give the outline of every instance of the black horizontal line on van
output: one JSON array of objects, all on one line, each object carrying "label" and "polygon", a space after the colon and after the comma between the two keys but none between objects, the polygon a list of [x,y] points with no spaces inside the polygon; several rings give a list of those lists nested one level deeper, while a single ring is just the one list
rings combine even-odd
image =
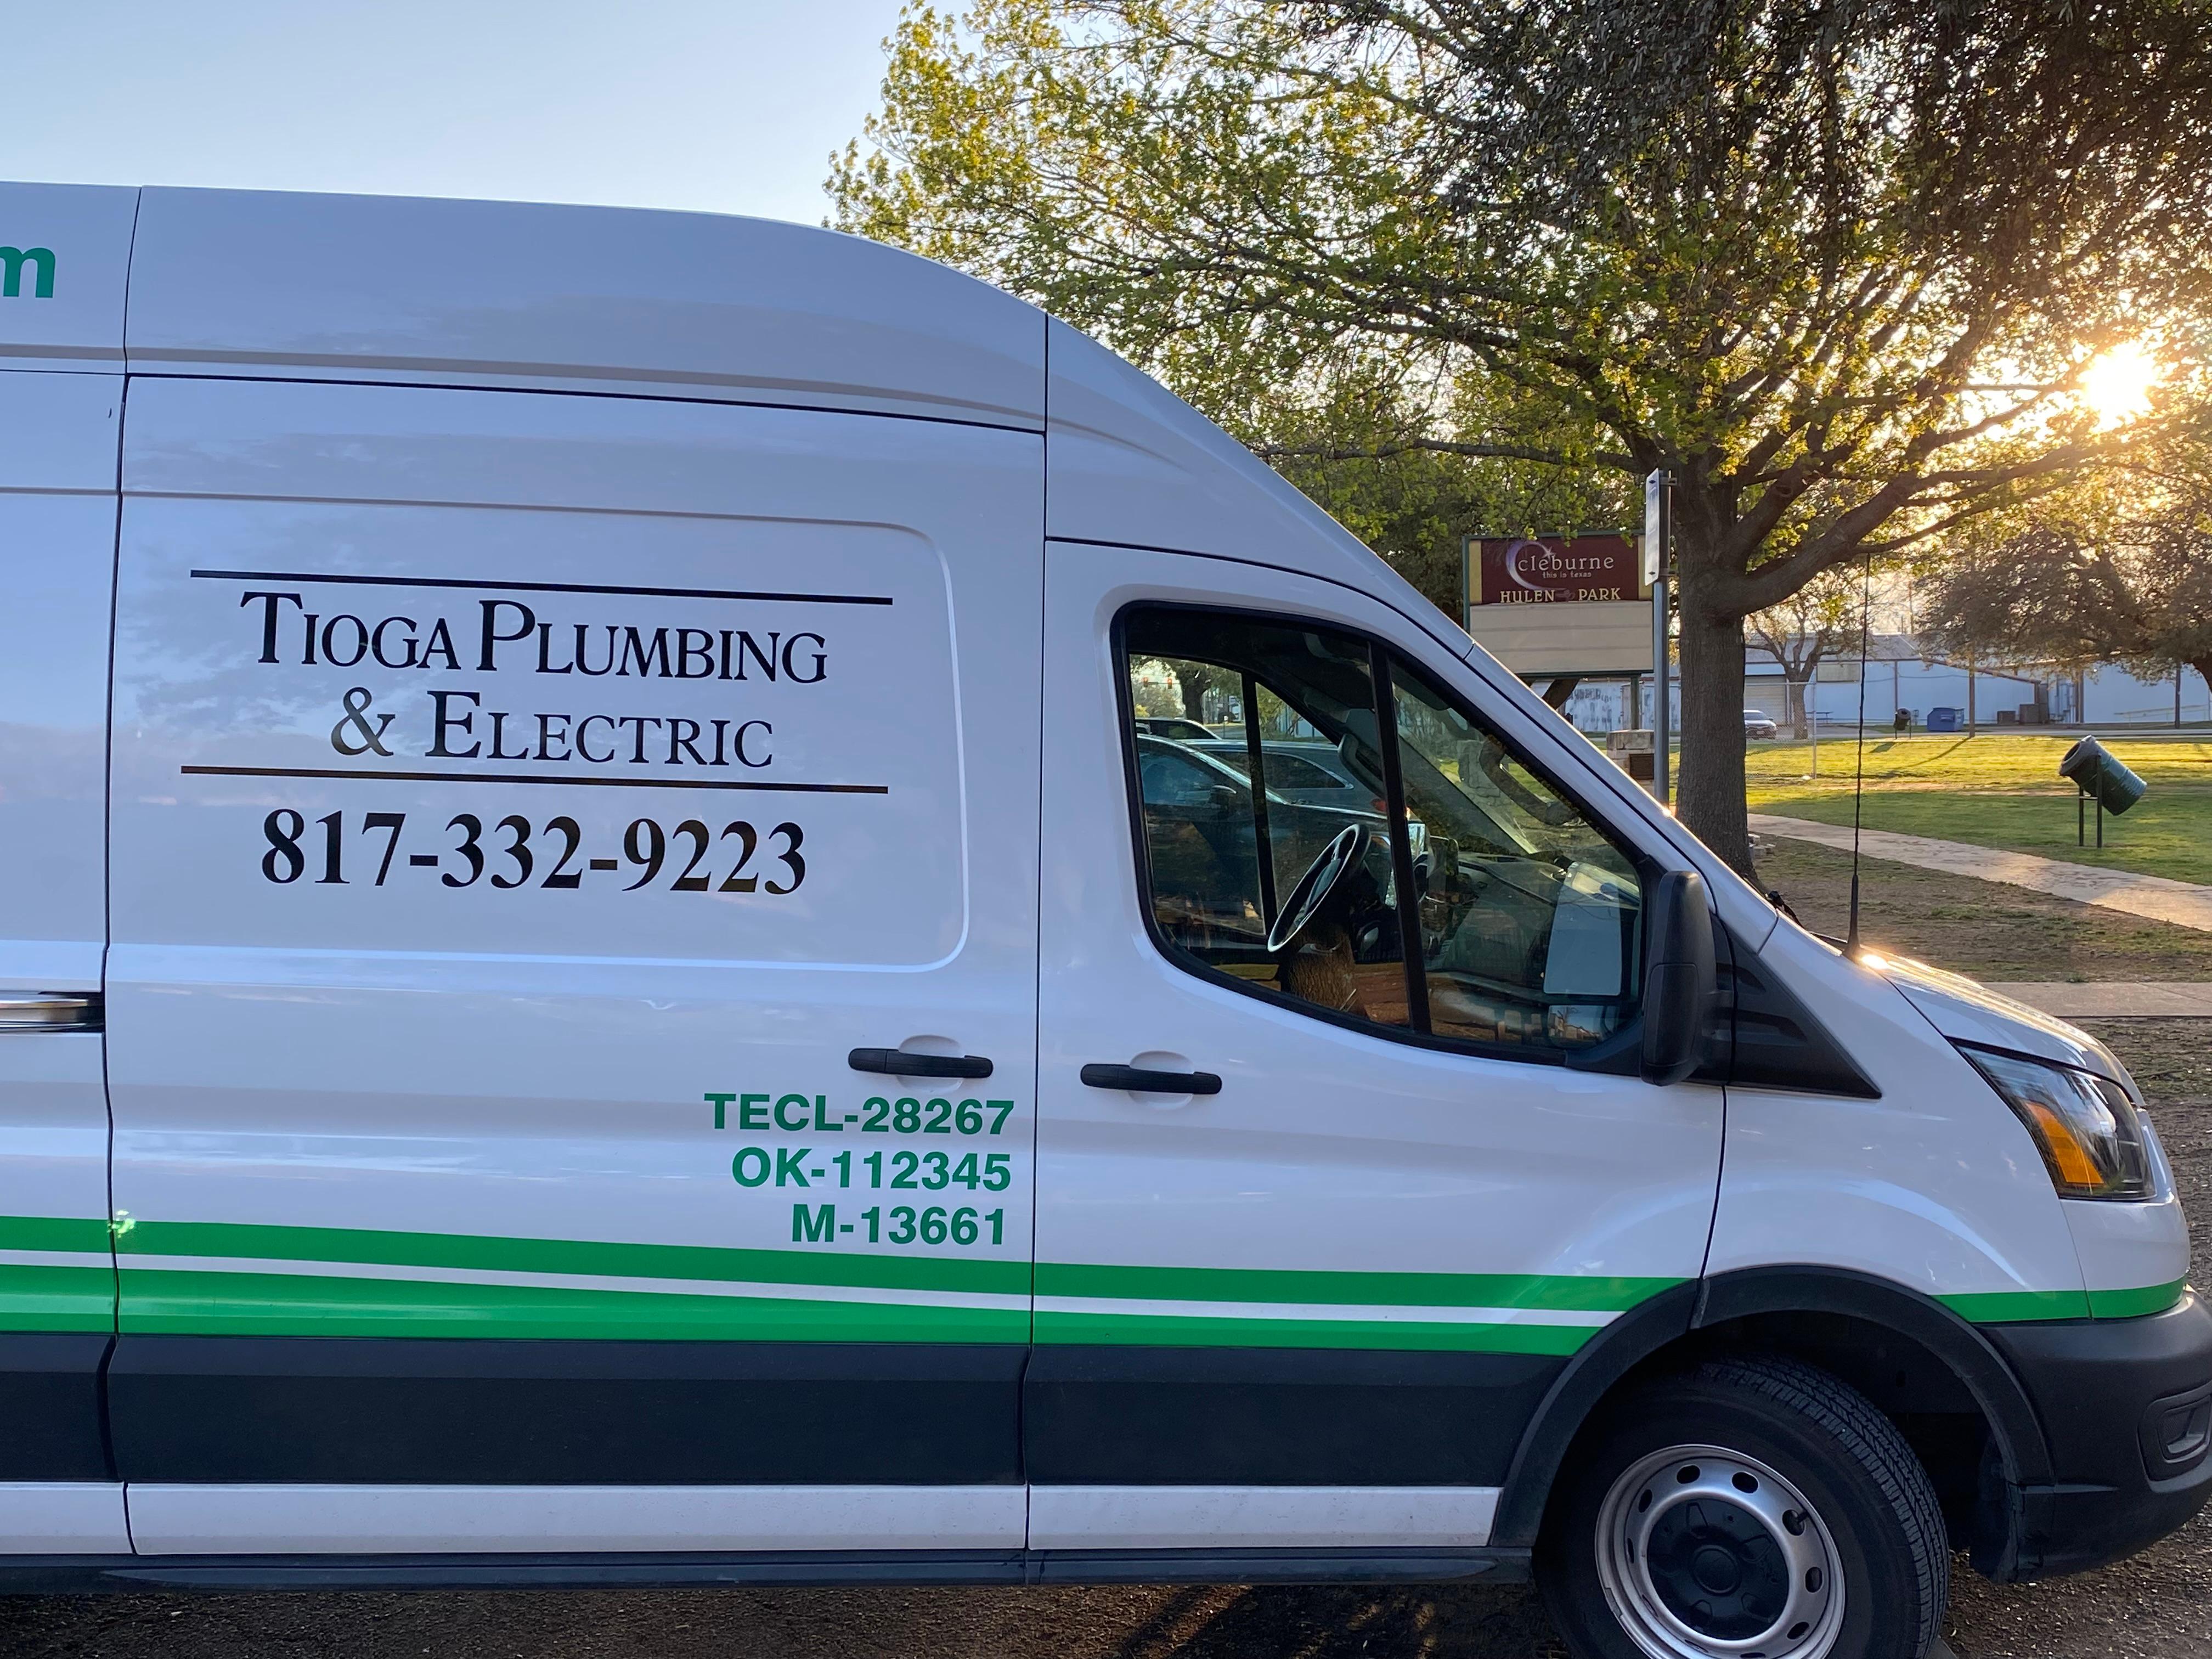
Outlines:
[{"label": "black horizontal line on van", "polygon": [[766,591],[720,590],[540,581],[422,578],[366,574],[209,569],[191,570],[191,578],[290,581],[309,583],[498,591],[520,591],[733,600],[805,602],[823,604],[889,606],[896,603],[891,597]]},{"label": "black horizontal line on van", "polygon": [[714,780],[462,772],[206,765],[182,765],[179,770],[185,775],[221,776],[321,779],[363,779],[381,781],[544,785],[563,787],[646,787],[781,793],[889,794],[889,786],[846,783],[786,782],[751,780]]}]

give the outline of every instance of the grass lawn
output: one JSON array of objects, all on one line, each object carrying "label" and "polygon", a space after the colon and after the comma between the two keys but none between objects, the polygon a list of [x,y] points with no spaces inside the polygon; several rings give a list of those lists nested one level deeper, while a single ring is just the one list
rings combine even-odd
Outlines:
[{"label": "grass lawn", "polygon": [[[1865,744],[1865,827],[1936,837],[2212,884],[2212,742],[2200,738],[2112,740],[2106,746],[2149,785],[2146,797],[2125,816],[2106,820],[2106,848],[2076,848],[2073,786],[2057,776],[2057,763],[2074,739],[2066,736],[1869,735]],[[1790,742],[1753,743],[1747,762],[1747,796],[1752,811],[1846,825],[1851,821],[1853,742],[1832,736],[1819,745],[1820,776],[1813,778],[1810,745]]]}]

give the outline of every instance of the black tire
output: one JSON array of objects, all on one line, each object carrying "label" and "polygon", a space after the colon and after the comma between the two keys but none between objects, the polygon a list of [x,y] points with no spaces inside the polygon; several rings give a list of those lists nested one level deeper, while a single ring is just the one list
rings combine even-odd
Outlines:
[{"label": "black tire", "polygon": [[[1749,1510],[1722,1517],[1750,1540],[1729,1565],[1730,1538],[1706,1525],[1715,1508],[1727,1510],[1728,1492],[1698,1508],[1678,1499],[1672,1507],[1691,1520],[1647,1522],[1668,1511],[1667,1475],[1642,1474],[1668,1448],[1705,1447],[1739,1455],[1778,1475],[1760,1502],[1794,1488],[1813,1516],[1798,1515],[1790,1529],[1802,1540],[1808,1523],[1835,1564],[1841,1612],[1811,1620],[1805,1635],[1763,1644],[1791,1659],[1922,1659],[1939,1635],[1948,1595],[1949,1559],[1941,1506],[1926,1472],[1892,1423],[1854,1389],[1823,1370],[1784,1358],[1747,1357],[1711,1360],[1688,1374],[1649,1384],[1607,1411],[1583,1436],[1555,1489],[1535,1556],[1539,1583],[1556,1626],[1576,1659],[1673,1659],[1698,1647],[1668,1648],[1667,1615],[1711,1628],[1736,1604],[1699,1600],[1707,1580],[1685,1590],[1686,1563],[1718,1561],[1717,1581],[1729,1588],[1762,1569],[1771,1583],[1795,1586],[1801,1556],[1784,1559],[1752,1527]],[[1607,1587],[1607,1574],[1664,1607],[1658,1613],[1617,1610]],[[1601,1568],[1601,1524],[1610,1539],[1646,1528],[1641,1568],[1633,1538],[1613,1547]],[[1749,1620],[1776,1615],[1753,1599],[1755,1586],[1737,1609]],[[1685,1465],[1676,1481],[1697,1477],[1687,1459],[1672,1458],[1657,1466]],[[1744,1553],[1764,1549],[1779,1566]],[[1705,1553],[1717,1537],[1723,1554]]]}]

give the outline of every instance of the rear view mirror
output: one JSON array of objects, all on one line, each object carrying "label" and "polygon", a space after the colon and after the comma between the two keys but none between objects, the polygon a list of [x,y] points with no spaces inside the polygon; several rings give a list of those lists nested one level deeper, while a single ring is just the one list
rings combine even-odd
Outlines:
[{"label": "rear view mirror", "polygon": [[1688,1077],[1700,1062],[1717,971],[1712,923],[1702,878],[1693,872],[1674,871],[1662,873],[1645,892],[1645,917],[1648,941],[1643,1001],[1642,1077],[1649,1083],[1670,1085]]}]

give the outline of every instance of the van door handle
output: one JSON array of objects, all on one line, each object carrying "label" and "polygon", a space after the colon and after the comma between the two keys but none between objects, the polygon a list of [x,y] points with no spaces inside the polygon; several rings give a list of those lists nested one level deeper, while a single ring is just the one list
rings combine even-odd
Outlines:
[{"label": "van door handle", "polygon": [[1204,1071],[1181,1073],[1113,1064],[1091,1063],[1080,1067],[1080,1082],[1094,1088],[1135,1092],[1207,1096],[1218,1094],[1223,1086],[1219,1075]]},{"label": "van door handle", "polygon": [[994,1065],[988,1058],[974,1055],[947,1056],[915,1054],[893,1048],[856,1048],[848,1052],[848,1066],[854,1070],[901,1077],[985,1079],[993,1075]]},{"label": "van door handle", "polygon": [[98,1031],[104,1028],[104,999],[100,993],[90,992],[74,994],[41,994],[0,995],[0,1031],[65,1030],[70,1031]]}]

